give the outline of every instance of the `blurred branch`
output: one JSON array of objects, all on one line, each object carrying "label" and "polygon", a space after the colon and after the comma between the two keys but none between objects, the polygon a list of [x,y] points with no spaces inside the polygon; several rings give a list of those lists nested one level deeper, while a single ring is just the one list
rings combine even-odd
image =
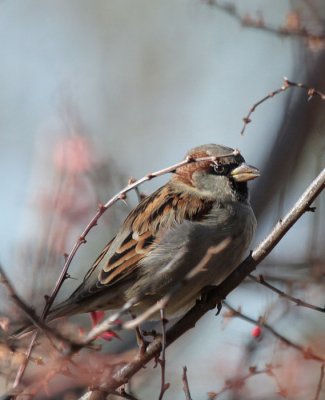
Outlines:
[{"label": "blurred branch", "polygon": [[244,314],[240,310],[236,310],[225,301],[223,303],[231,312],[231,317],[238,317],[248,322],[258,326],[262,327],[284,343],[289,346],[297,350],[303,354],[304,358],[308,359],[312,359],[319,362],[323,363],[325,362],[325,358],[321,357],[314,353],[308,348],[307,349],[300,345],[288,339],[278,332],[268,324],[264,322],[262,318],[257,320],[250,317]]},{"label": "blurred branch", "polygon": [[56,350],[57,348],[53,342],[51,338],[56,338],[56,339],[64,342],[68,340],[61,335],[61,334],[52,328],[48,327],[35,313],[34,310],[25,303],[16,292],[13,286],[7,276],[2,266],[0,264],[0,281],[7,289],[12,300],[15,304],[25,315],[34,326],[38,328],[41,332],[45,334]]},{"label": "blurred branch", "polygon": [[185,365],[183,368],[182,380],[183,384],[183,390],[185,394],[185,400],[192,400],[192,398],[190,392],[187,375],[187,368]]},{"label": "blurred branch", "polygon": [[160,315],[162,331],[161,341],[162,347],[161,351],[160,356],[157,360],[157,361],[160,365],[161,369],[161,387],[159,395],[158,400],[162,400],[165,392],[169,389],[170,385],[169,383],[166,383],[166,325],[167,321],[165,318],[164,312],[164,308],[161,308],[160,313]]},{"label": "blurred branch", "polygon": [[284,37],[296,37],[304,39],[310,46],[314,46],[316,49],[325,47],[325,37],[324,32],[317,34],[313,33],[301,24],[301,17],[299,13],[295,11],[289,12],[286,17],[286,23],[279,27],[274,27],[266,23],[262,16],[254,17],[247,13],[244,16],[239,13],[234,3],[226,3],[215,0],[206,0],[207,4],[226,13],[239,22],[242,26],[256,29]]},{"label": "blurred branch", "polygon": [[[319,101],[307,102],[303,92],[295,92],[291,91],[283,108],[282,117],[282,121],[279,128],[275,126],[268,130],[276,129],[276,137],[272,145],[269,149],[261,169],[263,173],[255,186],[254,184],[251,200],[254,211],[258,220],[261,221],[262,214],[272,205],[276,202],[275,198],[280,193],[283,186],[287,186],[294,178],[297,169],[297,165],[306,148],[307,144],[314,139],[317,131],[314,127],[318,122],[320,116],[324,114],[324,103]],[[323,72],[325,68],[325,52],[321,52],[317,57],[310,58],[307,53],[308,63],[303,60],[298,61],[299,69],[296,73],[300,75],[304,73],[302,80],[308,82],[308,86],[313,87],[325,88],[325,75]],[[301,65],[306,65],[302,71]],[[276,154],[276,162],[273,161]],[[320,135],[317,141],[321,139]]]},{"label": "blurred branch", "polygon": [[268,288],[276,293],[281,297],[285,298],[293,302],[298,306],[300,306],[315,310],[320,312],[325,313],[325,307],[319,307],[306,302],[298,298],[296,298],[284,292],[265,281],[264,277],[261,274],[257,277],[253,275],[250,274],[249,277],[254,281]]},{"label": "blurred branch", "polygon": [[[221,389],[217,392],[208,392],[209,399],[213,400],[215,399],[222,394],[229,390],[237,389],[237,390],[241,388],[246,382],[246,381],[252,377],[257,376],[255,375],[265,374],[271,377],[274,377],[274,373],[273,370],[275,367],[270,364],[267,364],[264,369],[258,369],[254,366],[250,367],[249,371],[246,375],[237,377],[232,379],[227,379],[222,389]],[[276,383],[278,384],[277,380]]]},{"label": "blurred branch", "polygon": [[319,400],[320,398],[321,391],[322,387],[323,379],[324,381],[324,374],[325,364],[322,364],[320,370],[320,376],[319,381],[317,387],[315,396],[313,400]]}]

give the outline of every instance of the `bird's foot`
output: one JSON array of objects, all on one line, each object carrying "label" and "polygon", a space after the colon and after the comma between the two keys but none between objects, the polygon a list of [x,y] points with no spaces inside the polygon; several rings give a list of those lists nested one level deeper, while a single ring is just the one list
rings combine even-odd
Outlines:
[{"label": "bird's foot", "polygon": [[149,345],[149,343],[148,341],[144,339],[144,335],[140,328],[138,327],[135,328],[136,334],[136,338],[139,349],[141,355],[145,353],[148,345]]},{"label": "bird's foot", "polygon": [[197,300],[205,306],[208,306],[209,309],[213,309],[217,306],[217,315],[219,314],[222,308],[222,304],[220,300],[218,301],[216,296],[215,295],[216,291],[218,290],[217,286],[211,285],[204,287],[201,291],[201,296],[199,300]]}]

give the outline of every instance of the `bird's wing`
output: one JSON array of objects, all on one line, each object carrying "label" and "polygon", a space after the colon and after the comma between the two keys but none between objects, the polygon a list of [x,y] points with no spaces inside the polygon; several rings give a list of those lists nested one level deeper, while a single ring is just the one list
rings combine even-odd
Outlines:
[{"label": "bird's wing", "polygon": [[86,275],[83,282],[72,295],[71,298],[84,298],[126,280],[131,274],[135,274],[140,261],[147,256],[152,249],[157,246],[167,230],[176,225],[181,223],[185,220],[198,220],[204,217],[213,205],[195,196],[191,196],[183,192],[179,192],[169,185],[165,185],[152,194],[141,201],[135,209],[133,209],[126,219],[120,231],[112,241],[108,243],[102,252]]}]

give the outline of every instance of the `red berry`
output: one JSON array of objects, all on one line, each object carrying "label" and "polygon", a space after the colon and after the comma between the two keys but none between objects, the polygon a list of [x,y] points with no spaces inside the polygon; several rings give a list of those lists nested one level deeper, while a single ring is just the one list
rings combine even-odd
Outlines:
[{"label": "red berry", "polygon": [[261,326],[254,326],[251,332],[251,335],[256,338],[260,337],[262,332],[261,328],[259,327]]}]

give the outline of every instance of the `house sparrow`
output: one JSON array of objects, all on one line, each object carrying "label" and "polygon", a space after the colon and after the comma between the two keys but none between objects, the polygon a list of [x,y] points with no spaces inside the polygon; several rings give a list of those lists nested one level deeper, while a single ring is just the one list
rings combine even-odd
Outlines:
[{"label": "house sparrow", "polygon": [[[183,313],[193,305],[205,286],[221,283],[239,264],[251,241],[256,227],[256,220],[248,199],[247,181],[254,179],[260,175],[258,169],[247,165],[241,154],[234,154],[213,162],[209,161],[192,162],[177,168],[168,182],[152,194],[144,198],[128,215],[117,234],[106,246],[84,278],[83,282],[72,294],[69,299],[55,307],[51,312],[48,319],[100,310],[111,310],[120,308],[129,300],[135,298],[139,299],[131,311],[136,314],[141,313],[154,304],[170,291],[173,286],[201,262],[208,250],[229,239],[223,247],[209,258],[204,266],[187,285],[180,286],[164,310],[166,317],[174,317]],[[214,144],[198,146],[186,154],[193,158],[225,155],[234,152],[234,149]]]}]

